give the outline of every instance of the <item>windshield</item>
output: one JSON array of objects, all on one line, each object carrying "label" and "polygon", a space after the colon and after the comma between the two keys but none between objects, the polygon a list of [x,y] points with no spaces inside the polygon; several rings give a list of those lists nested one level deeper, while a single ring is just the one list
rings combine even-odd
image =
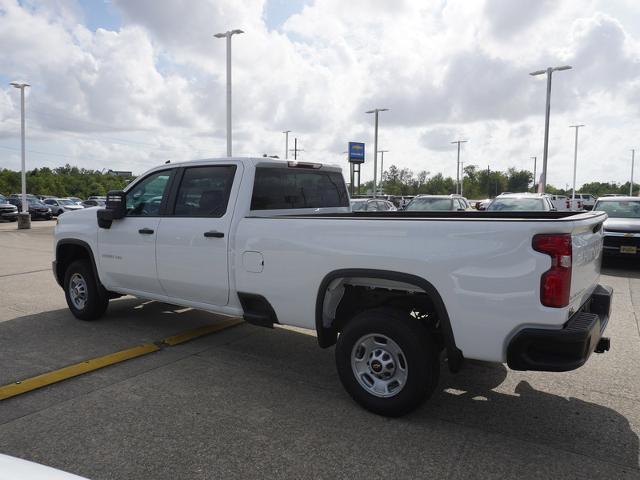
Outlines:
[{"label": "windshield", "polygon": [[366,201],[351,201],[351,207],[352,211],[366,211],[367,203]]},{"label": "windshield", "polygon": [[75,203],[73,201],[65,199],[62,199],[58,200],[58,203],[62,205],[74,205]]},{"label": "windshield", "polygon": [[451,199],[447,198],[416,198],[407,205],[406,210],[409,211],[449,211],[453,210],[453,204]]},{"label": "windshield", "polygon": [[593,209],[606,212],[610,218],[640,218],[640,200],[623,200],[619,201],[604,201],[598,202]]},{"label": "windshield", "polygon": [[502,198],[500,199],[496,199],[491,203],[487,209],[489,211],[546,211],[544,201],[539,198],[534,198],[530,199],[526,198]]}]

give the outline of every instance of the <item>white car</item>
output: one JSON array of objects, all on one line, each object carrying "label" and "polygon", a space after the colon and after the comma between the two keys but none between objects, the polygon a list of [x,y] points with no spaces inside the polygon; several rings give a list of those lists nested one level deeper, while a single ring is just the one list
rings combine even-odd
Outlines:
[{"label": "white car", "polygon": [[47,198],[42,202],[46,205],[51,209],[53,215],[58,216],[64,213],[69,211],[73,211],[82,210],[84,207],[69,199],[65,198]]},{"label": "white car", "polygon": [[394,204],[390,201],[378,199],[350,199],[351,210],[354,212],[362,212],[366,211],[369,212],[376,211],[374,212],[383,211],[398,211]]},{"label": "white car", "polygon": [[59,470],[32,462],[2,454],[0,454],[0,480],[87,480],[86,478],[75,475]]},{"label": "white car", "polygon": [[[269,327],[276,323],[315,330],[320,347],[335,346],[337,372],[348,393],[365,408],[382,415],[399,416],[416,408],[434,391],[438,382],[441,352],[446,355],[449,369],[459,371],[463,358],[504,363],[517,370],[566,371],[581,367],[593,352],[609,349],[603,333],[608,321],[612,290],[599,284],[604,212],[487,212],[463,211],[401,211],[392,216],[352,214],[346,185],[339,167],[261,158],[228,158],[162,165],[138,177],[123,191],[109,192],[106,209],[89,209],[60,217],[55,229],[53,270],[73,315],[82,320],[96,320],[106,311],[110,298],[127,295],[244,318],[248,323]],[[448,202],[458,202],[457,197],[445,197]]]},{"label": "white car", "polygon": [[580,193],[576,193],[575,195],[576,199],[580,200],[582,204],[582,208],[586,210],[592,210],[596,202],[596,198],[594,195],[590,194]]},{"label": "white car", "polygon": [[419,211],[423,212],[434,211],[465,211],[471,208],[470,207],[466,199],[458,195],[418,195],[411,200],[404,209],[406,211]]},{"label": "white car", "polygon": [[542,194],[520,193],[522,194],[509,194],[503,193],[490,202],[485,210],[494,212],[499,211],[531,211],[529,212],[544,211],[548,212],[557,211],[549,196]]}]

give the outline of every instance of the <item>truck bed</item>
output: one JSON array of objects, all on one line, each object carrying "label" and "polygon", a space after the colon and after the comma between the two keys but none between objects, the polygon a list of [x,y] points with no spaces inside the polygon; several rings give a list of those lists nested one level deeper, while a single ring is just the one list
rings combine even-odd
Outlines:
[{"label": "truck bed", "polygon": [[460,212],[454,211],[397,211],[395,212],[362,212],[340,213],[321,213],[290,215],[249,216],[249,218],[283,218],[302,217],[306,218],[365,219],[369,218],[382,219],[422,219],[426,220],[435,219],[460,220],[464,219],[483,220],[511,220],[534,221],[560,220],[571,221],[579,220],[597,215],[596,212],[551,211],[547,212],[543,211],[536,212],[532,211],[525,212],[507,211],[503,212],[469,211]]}]

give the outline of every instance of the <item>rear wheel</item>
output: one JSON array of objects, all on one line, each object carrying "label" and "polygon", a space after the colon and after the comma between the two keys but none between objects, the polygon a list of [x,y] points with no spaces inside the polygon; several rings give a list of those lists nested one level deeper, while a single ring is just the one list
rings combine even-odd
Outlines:
[{"label": "rear wheel", "polygon": [[355,401],[370,411],[381,415],[395,417],[408,413],[416,408],[433,393],[439,378],[439,361],[438,350],[425,326],[402,310],[393,308],[378,308],[359,313],[349,321],[338,339],[335,352],[337,368],[342,384]]},{"label": "rear wheel", "polygon": [[108,305],[109,299],[107,292],[98,281],[88,260],[77,260],[70,264],[65,273],[64,286],[66,300],[69,308],[75,317],[82,320],[92,320],[100,318],[104,313]]}]

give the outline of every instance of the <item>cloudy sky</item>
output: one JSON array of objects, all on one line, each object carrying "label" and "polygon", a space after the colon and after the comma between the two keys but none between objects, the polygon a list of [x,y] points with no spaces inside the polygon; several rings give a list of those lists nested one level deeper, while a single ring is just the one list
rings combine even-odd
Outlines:
[{"label": "cloudy sky", "polygon": [[568,124],[586,123],[580,134],[578,184],[593,180],[625,182],[629,179],[632,147],[640,147],[640,22],[637,0],[477,0],[189,0],[0,0],[0,168],[19,169],[19,91],[7,85],[17,79],[31,84],[27,97],[28,167],[57,166],[66,163],[88,168],[127,169],[138,173],[163,162],[225,155],[225,44],[211,35],[236,27],[247,32],[233,38],[234,155],[284,154],[284,130],[293,130],[305,160],[347,165],[344,153],[348,141],[366,141],[369,161],[363,168],[363,181],[372,177],[373,117],[363,112],[377,107],[391,110],[380,114],[380,147],[388,150],[384,163],[455,176],[455,139],[468,139],[461,152],[464,163],[504,170],[510,166],[532,169],[532,156],[542,157],[546,80],[527,73],[550,66],[570,64],[574,70],[555,73],[553,85],[548,181],[558,187],[571,183],[574,135]]}]

